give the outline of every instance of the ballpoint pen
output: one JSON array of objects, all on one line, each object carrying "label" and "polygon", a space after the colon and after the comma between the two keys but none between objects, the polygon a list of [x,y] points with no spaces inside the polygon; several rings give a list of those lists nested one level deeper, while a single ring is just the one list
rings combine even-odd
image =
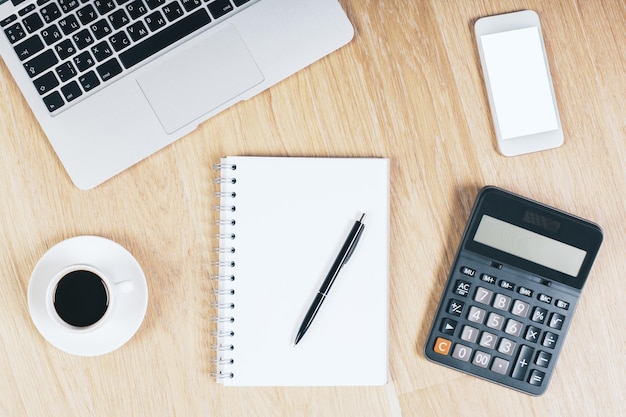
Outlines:
[{"label": "ballpoint pen", "polygon": [[350,232],[337,257],[331,267],[312,303],[308,310],[295,338],[294,346],[297,345],[307,331],[315,317],[341,269],[347,262],[353,253],[365,226],[363,222],[365,216],[364,212],[358,221],[355,222]]}]

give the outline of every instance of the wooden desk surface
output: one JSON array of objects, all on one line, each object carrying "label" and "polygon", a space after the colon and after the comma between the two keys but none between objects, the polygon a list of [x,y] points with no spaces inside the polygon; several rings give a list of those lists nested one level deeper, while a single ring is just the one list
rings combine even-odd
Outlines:
[{"label": "wooden desk surface", "polygon": [[[623,0],[585,1],[428,1],[420,0],[397,2],[341,0],[356,29],[355,39],[347,46],[264,93],[221,114],[178,142],[93,190],[83,192],[73,187],[5,67],[0,62],[0,135],[4,149],[0,154],[0,415],[5,416],[431,416],[625,416],[626,371],[624,317],[626,298],[626,71],[626,5]],[[211,377],[209,276],[212,244],[212,164],[225,154],[346,156],[382,156],[391,158],[390,384],[374,388],[222,388]],[[605,240],[585,288],[548,392],[537,399],[430,363],[424,358],[423,345],[449,268],[476,193],[485,184],[497,185],[595,221],[604,228]],[[27,288],[32,268],[48,248],[66,238],[89,233],[116,240],[132,252],[146,272],[150,296],[146,319],[135,337],[121,349],[101,357],[85,358],[68,355],[49,345],[36,330],[28,314]],[[502,157],[497,151],[472,30],[476,17],[528,8],[536,10],[541,18],[565,135],[565,145],[555,150],[512,158]]]}]

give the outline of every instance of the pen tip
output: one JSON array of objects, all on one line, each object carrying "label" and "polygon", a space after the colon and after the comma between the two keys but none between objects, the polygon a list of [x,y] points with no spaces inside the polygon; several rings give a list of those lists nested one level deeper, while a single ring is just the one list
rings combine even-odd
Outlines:
[{"label": "pen tip", "polygon": [[366,213],[362,213],[361,218],[360,217],[359,222],[363,222],[363,221],[365,218],[366,217]]}]

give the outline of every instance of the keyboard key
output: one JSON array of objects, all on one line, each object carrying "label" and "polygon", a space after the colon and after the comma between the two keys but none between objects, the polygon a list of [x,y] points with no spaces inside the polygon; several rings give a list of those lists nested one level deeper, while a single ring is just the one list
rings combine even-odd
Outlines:
[{"label": "keyboard key", "polygon": [[62,87],[61,90],[67,102],[70,102],[74,100],[83,94],[77,82],[73,81],[68,84]]},{"label": "keyboard key", "polygon": [[38,35],[34,35],[21,43],[15,46],[15,51],[17,55],[22,61],[34,55],[44,49],[44,45],[41,39]]},{"label": "keyboard key", "polygon": [[466,298],[469,293],[471,287],[471,283],[461,280],[457,280],[455,285],[455,289],[454,290],[455,294]]},{"label": "keyboard key", "polygon": [[77,51],[75,47],[70,39],[66,39],[55,46],[55,50],[60,59],[64,60],[75,54]]},{"label": "keyboard key", "polygon": [[60,108],[65,104],[61,95],[59,92],[56,91],[43,98],[44,103],[50,112],[54,112]]},{"label": "keyboard key", "polygon": [[94,46],[90,48],[93,55],[98,62],[102,61],[110,57],[113,53],[111,48],[106,41],[103,41]]},{"label": "keyboard key", "polygon": [[80,4],[81,3],[77,0],[58,0],[59,6],[60,4],[61,9],[64,13],[68,13],[77,8]]},{"label": "keyboard key", "polygon": [[41,15],[46,23],[50,23],[61,17],[61,11],[56,3],[51,3],[42,7],[40,11]]},{"label": "keyboard key", "polygon": [[94,0],[94,4],[100,15],[105,15],[116,8],[115,2],[112,0]]},{"label": "keyboard key", "polygon": [[26,32],[20,23],[15,23],[5,29],[5,33],[10,42],[13,44],[26,37],[27,36]]},{"label": "keyboard key", "polygon": [[179,2],[173,1],[175,2],[172,2],[167,5],[162,9],[165,16],[170,22],[175,20],[183,15],[184,13],[181,7],[178,3]]},{"label": "keyboard key", "polygon": [[61,82],[66,82],[75,76],[76,76],[77,72],[74,66],[71,62],[66,62],[56,67],[55,71]]},{"label": "keyboard key", "polygon": [[53,66],[59,62],[58,59],[52,50],[47,50],[24,64],[24,67],[31,78],[32,78],[51,68]]},{"label": "keyboard key", "polygon": [[74,64],[75,64],[78,71],[83,72],[91,67],[95,64],[95,60],[91,55],[89,51],[85,51],[73,58]]},{"label": "keyboard key", "polygon": [[457,316],[461,316],[461,315],[463,311],[464,303],[460,301],[453,299],[449,301],[447,312],[450,314]]},{"label": "keyboard key", "polygon": [[538,323],[543,324],[546,318],[547,314],[547,310],[544,309],[539,307],[535,307],[532,314],[531,319],[534,322]]},{"label": "keyboard key", "polygon": [[41,35],[44,41],[47,45],[51,45],[62,39],[63,35],[57,26],[54,24],[41,31]]},{"label": "keyboard key", "polygon": [[94,42],[93,36],[91,34],[86,28],[72,35],[73,40],[79,51],[85,48]]},{"label": "keyboard key", "polygon": [[147,7],[144,4],[142,0],[134,0],[126,5],[126,9],[130,15],[131,19],[135,20],[147,13],[148,11]]},{"label": "keyboard key", "polygon": [[250,0],[234,0],[234,4],[238,7],[241,6],[249,1]]},{"label": "keyboard key", "polygon": [[90,71],[78,77],[78,80],[83,88],[85,92],[87,92],[98,86],[100,82],[95,72],[94,71]]},{"label": "keyboard key", "polygon": [[518,380],[524,380],[527,371],[532,359],[532,355],[534,350],[528,346],[522,344],[518,355],[512,372],[511,377]]},{"label": "keyboard key", "polygon": [[199,0],[181,0],[181,2],[186,11],[189,12],[195,9],[196,8],[201,6],[201,1]]},{"label": "keyboard key", "polygon": [[116,52],[120,51],[130,45],[130,40],[124,31],[120,31],[109,38],[109,41],[111,45]]},{"label": "keyboard key", "polygon": [[215,20],[234,10],[233,6],[229,0],[216,0],[208,4],[209,11]]},{"label": "keyboard key", "polygon": [[17,16],[14,14],[0,20],[0,27],[5,27],[11,23],[17,20]]},{"label": "keyboard key", "polygon": [[117,59],[114,58],[97,67],[96,69],[102,81],[108,81],[122,72],[122,69]]},{"label": "keyboard key", "polygon": [[136,42],[145,37],[149,34],[148,30],[147,29],[142,21],[137,21],[139,22],[134,23],[129,26],[128,26],[127,30],[132,40]]},{"label": "keyboard key", "polygon": [[23,23],[26,30],[30,33],[32,33],[40,29],[44,26],[44,23],[40,16],[36,13],[34,13],[24,18],[22,22]]},{"label": "keyboard key", "polygon": [[58,24],[61,29],[65,35],[69,35],[79,29],[80,29],[81,25],[80,24],[74,15],[70,15],[60,20],[59,20]]},{"label": "keyboard key", "polygon": [[197,30],[210,22],[210,18],[205,9],[199,9],[191,14],[180,19],[170,26],[156,33],[144,41],[122,52],[119,57],[125,68],[129,68],[135,65],[160,51],[167,46],[171,45]]},{"label": "keyboard key", "polygon": [[78,18],[83,25],[86,25],[90,23],[95,20],[98,16],[97,12],[95,10],[91,4],[87,4],[87,5],[77,11],[76,14]]},{"label": "keyboard key", "polygon": [[110,23],[114,29],[119,29],[121,28],[130,22],[130,19],[126,13],[123,9],[119,9],[109,15],[108,18]]},{"label": "keyboard key", "polygon": [[163,16],[160,11],[156,11],[150,14],[151,15],[146,16],[145,21],[148,26],[149,30],[154,32],[155,31],[166,25],[167,22]]},{"label": "keyboard key", "polygon": [[148,6],[150,9],[154,9],[164,4],[165,4],[166,0],[146,0],[146,2]]},{"label": "keyboard key", "polygon": [[505,320],[504,317],[498,314],[491,312],[488,317],[486,325],[489,327],[497,330],[501,330],[503,326]]},{"label": "keyboard key", "polygon": [[46,94],[47,93],[59,85],[59,81],[51,70],[45,74],[37,79],[33,81],[36,88],[40,95]]},{"label": "keyboard key", "polygon": [[90,27],[95,38],[99,40],[113,33],[111,27],[105,19],[102,19],[98,21],[91,24]]}]

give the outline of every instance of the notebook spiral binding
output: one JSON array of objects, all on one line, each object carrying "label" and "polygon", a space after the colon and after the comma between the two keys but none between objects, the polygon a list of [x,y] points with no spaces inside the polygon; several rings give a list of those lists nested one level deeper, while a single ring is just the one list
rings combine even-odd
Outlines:
[{"label": "notebook spiral binding", "polygon": [[218,380],[233,379],[234,375],[230,368],[234,363],[233,353],[235,347],[231,340],[235,335],[233,328],[235,308],[235,291],[233,287],[237,277],[229,270],[235,266],[235,242],[236,236],[234,228],[236,222],[234,215],[236,208],[234,201],[236,193],[233,189],[236,183],[236,179],[233,175],[237,165],[231,164],[216,164],[212,167],[220,172],[220,176],[213,179],[213,183],[219,186],[220,190],[213,193],[213,197],[219,200],[219,204],[212,208],[219,213],[219,219],[215,222],[220,231],[212,236],[218,245],[212,251],[218,255],[218,260],[212,263],[213,269],[218,272],[211,276],[214,301],[211,306],[218,312],[212,319],[218,329],[211,332],[212,339],[216,342],[210,347],[214,352],[213,364],[215,369],[211,374]]}]

